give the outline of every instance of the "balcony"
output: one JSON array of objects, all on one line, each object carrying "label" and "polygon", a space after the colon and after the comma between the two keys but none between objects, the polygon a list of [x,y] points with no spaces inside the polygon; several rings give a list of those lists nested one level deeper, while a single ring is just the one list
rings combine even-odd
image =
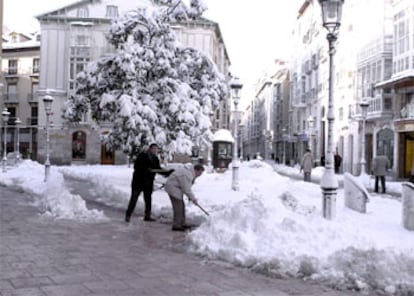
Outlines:
[{"label": "balcony", "polygon": [[[369,106],[367,112],[367,121],[373,121],[381,119],[393,119],[392,101],[391,97],[386,95],[382,96],[378,95],[375,97],[370,97],[360,98],[369,102]],[[362,117],[361,108],[358,102],[357,104],[352,105],[349,111],[349,117],[358,120]]]},{"label": "balcony", "polygon": [[4,79],[6,79],[8,83],[12,83],[13,84],[17,83],[19,76],[17,68],[7,68],[3,70],[3,75]]},{"label": "balcony", "polygon": [[412,102],[407,104],[403,106],[402,107],[399,112],[399,118],[396,118],[395,122],[398,123],[410,123],[414,122],[414,101]]},{"label": "balcony", "polygon": [[27,125],[30,126],[37,126],[38,124],[38,117],[30,117],[28,118],[27,119]]},{"label": "balcony", "polygon": [[7,104],[15,104],[19,103],[19,95],[17,94],[11,94],[9,93],[4,95],[4,103]]},{"label": "balcony", "polygon": [[27,99],[28,103],[38,103],[38,95],[35,93],[30,93],[27,95]]}]

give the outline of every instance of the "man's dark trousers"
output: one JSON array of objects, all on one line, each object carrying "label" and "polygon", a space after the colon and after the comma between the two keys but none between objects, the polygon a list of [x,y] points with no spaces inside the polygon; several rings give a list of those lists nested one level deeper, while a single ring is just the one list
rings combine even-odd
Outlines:
[{"label": "man's dark trousers", "polygon": [[382,192],[383,193],[387,192],[386,191],[385,184],[385,176],[375,176],[375,192],[378,192],[379,188],[378,187],[379,179],[381,180]]},{"label": "man's dark trousers", "polygon": [[128,207],[126,213],[126,217],[131,217],[132,214],[136,206],[137,201],[140,194],[142,192],[144,193],[145,211],[145,215],[146,219],[151,217],[151,212],[152,196],[153,188],[152,184],[132,184],[131,196]]}]

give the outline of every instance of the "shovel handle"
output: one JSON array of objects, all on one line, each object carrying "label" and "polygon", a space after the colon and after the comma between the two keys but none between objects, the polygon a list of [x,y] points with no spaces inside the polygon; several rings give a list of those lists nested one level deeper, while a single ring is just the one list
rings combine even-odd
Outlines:
[{"label": "shovel handle", "polygon": [[196,204],[208,217],[209,215],[209,213],[201,206],[197,203]]}]

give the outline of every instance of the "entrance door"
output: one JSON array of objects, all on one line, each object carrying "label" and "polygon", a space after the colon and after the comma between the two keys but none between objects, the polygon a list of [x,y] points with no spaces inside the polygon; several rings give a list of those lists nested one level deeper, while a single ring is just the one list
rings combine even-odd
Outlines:
[{"label": "entrance door", "polygon": [[112,165],[115,163],[115,157],[114,152],[113,150],[109,150],[106,146],[107,145],[101,145],[101,164]]},{"label": "entrance door", "polygon": [[409,177],[410,176],[410,172],[412,168],[412,166],[414,162],[414,139],[407,139],[406,142],[406,159],[405,164],[404,175],[405,177]]}]

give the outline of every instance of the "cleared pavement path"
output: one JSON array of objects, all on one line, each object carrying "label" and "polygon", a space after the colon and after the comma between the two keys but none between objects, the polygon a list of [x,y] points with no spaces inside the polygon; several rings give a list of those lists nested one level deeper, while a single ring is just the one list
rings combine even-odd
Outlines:
[{"label": "cleared pavement path", "polygon": [[32,200],[30,196],[0,186],[0,295],[48,296],[89,295],[114,296],[146,295],[157,296],[207,295],[226,296],[238,296],[257,295],[261,296],[304,295],[332,296],[341,295],[360,295],[359,293],[335,291],[323,286],[312,284],[296,279],[275,279],[220,262],[208,261],[186,252],[185,241],[185,233],[171,231],[169,224],[145,222],[135,216],[129,225],[123,222],[124,213],[118,210],[93,204],[93,207],[104,211],[106,216],[110,218],[108,222],[90,223],[57,220],[40,215],[39,209],[31,205]]}]

